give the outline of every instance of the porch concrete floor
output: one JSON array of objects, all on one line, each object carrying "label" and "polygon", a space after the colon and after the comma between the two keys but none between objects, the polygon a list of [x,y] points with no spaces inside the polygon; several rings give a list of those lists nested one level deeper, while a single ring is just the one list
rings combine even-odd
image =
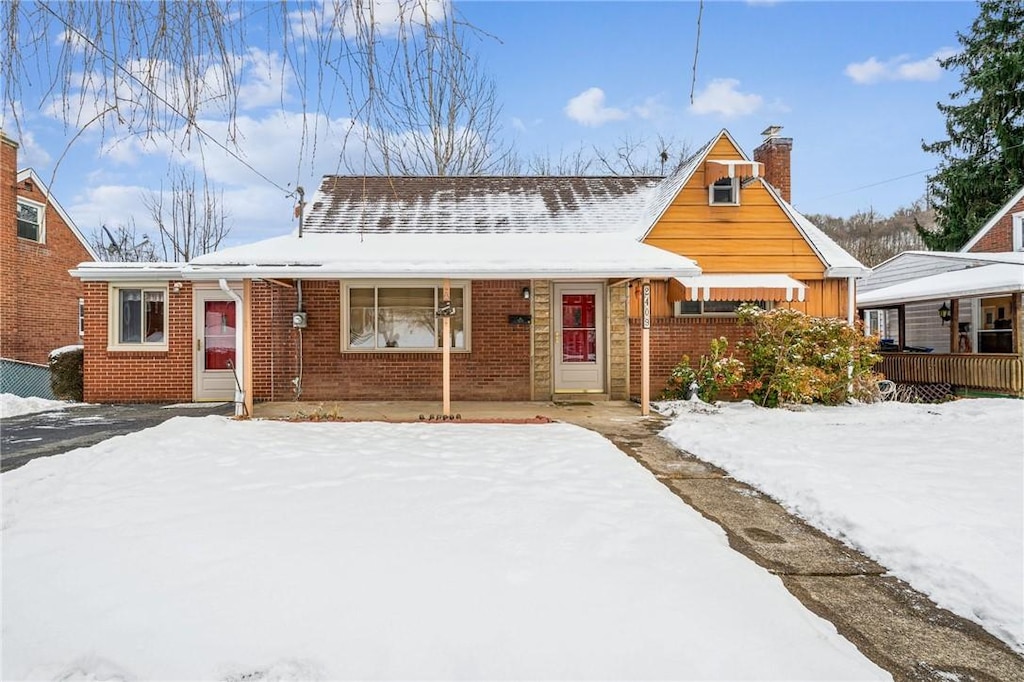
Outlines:
[{"label": "porch concrete floor", "polygon": [[[658,435],[669,421],[656,413],[643,417],[636,403],[598,400],[591,402],[575,397],[565,402],[452,402],[452,414],[461,415],[463,421],[526,420],[539,416],[588,428],[602,434],[646,469],[689,506],[724,529],[731,546],[776,576],[809,610],[830,621],[869,658],[892,674],[895,680],[977,680],[1024,681],[1024,659],[978,625],[940,608],[911,586],[887,574],[886,568],[793,516],[773,500],[688,452],[679,450]],[[441,413],[440,401],[322,402],[274,402],[255,405],[256,418],[284,418],[319,414],[343,420],[417,421]]]},{"label": "porch concrete floor", "polygon": [[[656,414],[646,418],[641,415],[639,405],[628,401],[584,400],[574,398],[563,402],[537,401],[508,402],[452,401],[450,415],[461,417],[461,421],[474,421],[527,420],[539,417],[575,424],[601,432],[601,425],[623,420],[627,421],[652,419],[661,424],[662,418]],[[285,419],[306,416],[325,416],[345,421],[378,421],[411,422],[429,420],[442,414],[442,403],[438,401],[316,401],[304,402],[289,401],[260,403],[254,406],[254,418]]]}]

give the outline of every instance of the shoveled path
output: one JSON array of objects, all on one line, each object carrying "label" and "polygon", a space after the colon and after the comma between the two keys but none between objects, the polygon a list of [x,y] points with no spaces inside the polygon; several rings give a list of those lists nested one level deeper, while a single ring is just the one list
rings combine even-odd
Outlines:
[{"label": "shoveled path", "polygon": [[773,500],[721,470],[676,447],[658,435],[668,422],[654,415],[645,419],[617,420],[589,419],[572,421],[601,433],[651,472],[685,502],[726,530],[730,546],[781,578],[784,584],[807,608],[831,622],[870,659],[891,673],[896,680],[915,680],[1024,682],[1024,659],[978,625],[941,608],[906,583],[886,573],[884,567],[794,517]]}]

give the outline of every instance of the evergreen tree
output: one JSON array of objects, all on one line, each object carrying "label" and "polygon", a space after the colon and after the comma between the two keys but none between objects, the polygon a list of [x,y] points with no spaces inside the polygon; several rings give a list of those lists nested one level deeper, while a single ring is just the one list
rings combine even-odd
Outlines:
[{"label": "evergreen tree", "polygon": [[922,144],[925,151],[939,154],[942,158],[935,174],[928,178],[940,230],[931,232],[918,224],[917,228],[928,247],[938,250],[958,250],[1024,183],[1024,2],[1020,0],[981,0],[978,14],[968,35],[958,33],[961,52],[939,62],[944,69],[959,71],[962,88],[950,94],[951,103],[936,105],[946,118],[946,140]]}]

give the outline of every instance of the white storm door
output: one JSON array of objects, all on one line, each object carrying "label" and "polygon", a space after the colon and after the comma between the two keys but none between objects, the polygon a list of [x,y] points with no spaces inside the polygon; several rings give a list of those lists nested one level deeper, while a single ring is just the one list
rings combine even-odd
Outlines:
[{"label": "white storm door", "polygon": [[556,393],[603,392],[605,364],[604,347],[603,286],[599,284],[555,284],[553,301],[554,313],[554,389]]},{"label": "white storm door", "polygon": [[220,289],[196,289],[193,308],[194,314],[193,328],[194,334],[193,348],[194,360],[194,401],[229,401],[234,399],[236,387],[236,373],[241,382],[241,371],[236,346],[236,328],[241,322],[238,307],[234,300]]}]

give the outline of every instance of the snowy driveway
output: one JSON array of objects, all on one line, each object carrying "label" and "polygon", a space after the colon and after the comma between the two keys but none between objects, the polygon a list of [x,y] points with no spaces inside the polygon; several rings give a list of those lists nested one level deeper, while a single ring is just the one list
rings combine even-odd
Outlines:
[{"label": "snowy driveway", "polygon": [[0,471],[6,471],[22,466],[32,459],[65,453],[77,448],[90,446],[112,437],[138,431],[155,426],[175,416],[203,416],[211,414],[230,415],[234,406],[229,404],[203,405],[180,407],[145,404],[125,405],[68,404],[65,408],[3,418],[0,433]]},{"label": "snowy driveway", "polygon": [[779,580],[728,548],[725,535],[598,434],[567,424],[529,425],[238,422],[211,417],[173,421],[63,457],[49,458],[3,474],[3,679],[119,676],[123,679],[720,679],[855,680],[889,678],[787,592]]}]

